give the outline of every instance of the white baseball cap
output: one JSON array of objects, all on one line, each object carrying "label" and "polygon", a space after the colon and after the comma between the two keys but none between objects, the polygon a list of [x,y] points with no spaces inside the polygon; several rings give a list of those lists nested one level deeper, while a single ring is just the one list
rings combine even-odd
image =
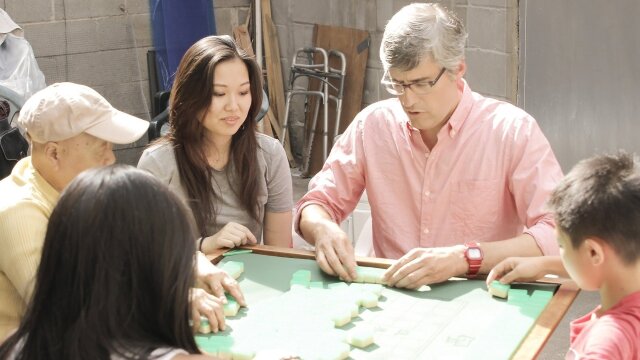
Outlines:
[{"label": "white baseball cap", "polygon": [[51,85],[31,96],[22,107],[18,120],[18,125],[27,132],[34,142],[41,143],[66,140],[84,132],[88,134],[109,142],[117,144],[126,144],[134,142],[145,134],[150,123],[116,109],[96,91],[86,86],[67,82]]}]

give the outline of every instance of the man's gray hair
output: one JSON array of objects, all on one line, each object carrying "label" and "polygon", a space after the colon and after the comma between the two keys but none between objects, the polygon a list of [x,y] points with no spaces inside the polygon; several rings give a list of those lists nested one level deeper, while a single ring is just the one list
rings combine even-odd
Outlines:
[{"label": "man's gray hair", "polygon": [[403,71],[414,69],[425,58],[430,56],[433,60],[451,72],[455,72],[459,64],[464,58],[464,50],[467,37],[467,33],[461,21],[450,11],[438,4],[428,3],[414,3],[404,7],[393,16],[386,25],[380,49],[380,56],[384,69],[394,68]]}]

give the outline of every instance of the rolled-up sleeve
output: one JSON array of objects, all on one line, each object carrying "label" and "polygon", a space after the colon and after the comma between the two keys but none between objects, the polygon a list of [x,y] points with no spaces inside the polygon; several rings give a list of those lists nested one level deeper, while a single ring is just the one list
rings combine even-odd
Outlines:
[{"label": "rolled-up sleeve", "polygon": [[335,222],[339,224],[351,213],[357,204],[365,188],[365,157],[363,143],[363,132],[364,114],[360,113],[335,143],[322,169],[312,179],[309,184],[309,190],[297,203],[294,209],[294,228],[299,234],[299,224],[301,212],[308,205],[315,204],[323,207]]},{"label": "rolled-up sleeve", "polygon": [[524,232],[532,236],[544,255],[555,255],[559,253],[555,232],[555,223],[552,215],[546,205],[551,193],[563,176],[562,171],[548,141],[533,118],[527,118],[521,127],[517,128],[513,138],[513,157],[511,163],[513,170],[510,182],[511,191],[513,195],[518,215],[525,225]]}]

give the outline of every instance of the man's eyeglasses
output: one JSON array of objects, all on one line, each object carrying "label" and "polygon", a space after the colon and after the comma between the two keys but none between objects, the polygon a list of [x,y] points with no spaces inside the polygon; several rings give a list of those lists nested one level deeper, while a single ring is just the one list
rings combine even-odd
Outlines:
[{"label": "man's eyeglasses", "polygon": [[444,73],[446,69],[445,70],[444,66],[440,72],[434,80],[428,81],[424,80],[412,82],[407,84],[398,83],[391,80],[390,79],[388,72],[384,74],[381,84],[385,86],[386,90],[391,94],[396,96],[404,94],[406,88],[411,89],[415,94],[420,95],[424,95],[428,94],[438,81]]}]

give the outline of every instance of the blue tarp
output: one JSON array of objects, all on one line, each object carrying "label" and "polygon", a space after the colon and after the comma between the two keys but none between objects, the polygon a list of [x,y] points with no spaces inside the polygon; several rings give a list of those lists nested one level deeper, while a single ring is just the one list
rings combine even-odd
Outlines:
[{"label": "blue tarp", "polygon": [[216,34],[213,0],[150,0],[151,20],[154,47],[156,52],[157,74],[159,81],[160,91],[170,89],[180,60],[189,47],[203,37]]}]

